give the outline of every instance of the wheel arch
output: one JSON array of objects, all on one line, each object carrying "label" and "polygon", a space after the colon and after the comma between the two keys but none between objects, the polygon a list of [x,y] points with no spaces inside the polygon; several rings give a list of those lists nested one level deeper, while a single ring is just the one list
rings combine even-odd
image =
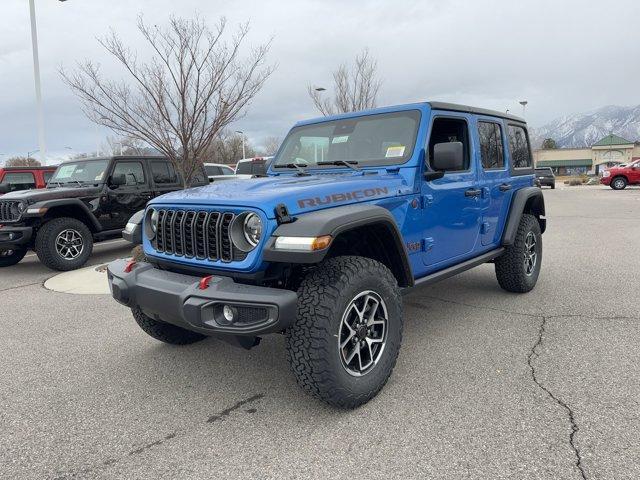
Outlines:
[{"label": "wheel arch", "polygon": [[[294,222],[280,225],[269,240],[263,253],[265,261],[298,264],[316,264],[326,259],[344,255],[358,255],[380,261],[392,272],[400,287],[412,286],[414,282],[406,250],[400,232],[393,216],[387,209],[373,205],[352,205],[317,211],[299,216]],[[275,238],[279,236],[306,237],[316,237],[331,234],[332,241],[329,247],[323,250],[310,252],[275,250]]]},{"label": "wheel arch", "polygon": [[82,221],[89,229],[93,233],[97,233],[103,229],[96,217],[83,202],[77,199],[58,200],[43,202],[34,205],[30,208],[46,208],[46,212],[42,218],[43,222],[56,218],[69,217]]},{"label": "wheel arch", "polygon": [[515,192],[510,208],[502,239],[502,245],[509,245],[513,244],[521,218],[523,214],[530,214],[535,216],[540,226],[541,232],[544,233],[546,229],[546,219],[544,217],[546,213],[543,193],[538,187],[526,187]]}]

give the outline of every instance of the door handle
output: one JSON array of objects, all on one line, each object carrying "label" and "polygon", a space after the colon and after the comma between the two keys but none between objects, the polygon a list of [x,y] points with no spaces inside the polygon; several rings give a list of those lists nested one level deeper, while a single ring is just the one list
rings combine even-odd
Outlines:
[{"label": "door handle", "polygon": [[468,197],[478,197],[482,194],[482,190],[480,189],[469,189],[465,191],[465,196]]},{"label": "door handle", "polygon": [[500,191],[505,192],[511,189],[513,187],[509,184],[504,183],[500,185],[499,188]]}]

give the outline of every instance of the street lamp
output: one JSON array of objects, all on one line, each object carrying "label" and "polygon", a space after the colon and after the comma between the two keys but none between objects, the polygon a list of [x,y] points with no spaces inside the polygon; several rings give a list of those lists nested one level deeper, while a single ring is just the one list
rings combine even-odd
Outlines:
[{"label": "street lamp", "polygon": [[527,103],[528,105],[528,101],[524,100],[519,102],[523,109],[523,118],[525,114],[525,110]]},{"label": "street lamp", "polygon": [[32,154],[37,152],[41,150],[37,149],[36,150],[28,151],[27,154],[27,159],[32,157],[31,156]]},{"label": "street lamp", "polygon": [[240,134],[242,139],[242,157],[243,159],[246,158],[245,149],[245,139],[244,132],[242,131],[235,131],[235,133]]},{"label": "street lamp", "polygon": [[[44,161],[46,161],[46,150],[44,126],[44,120],[42,100],[40,74],[37,31],[34,0],[29,0],[32,47],[35,89],[37,113],[38,128],[39,150]],[[60,2],[64,2],[66,0],[59,0]]]}]

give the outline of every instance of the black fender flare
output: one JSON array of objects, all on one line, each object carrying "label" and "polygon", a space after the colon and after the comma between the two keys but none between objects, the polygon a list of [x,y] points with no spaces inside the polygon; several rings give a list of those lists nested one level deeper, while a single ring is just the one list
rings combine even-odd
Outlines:
[{"label": "black fender flare", "polygon": [[516,234],[522,215],[525,211],[532,213],[537,217],[540,224],[541,231],[544,233],[546,229],[546,224],[545,213],[545,206],[543,194],[540,188],[536,187],[526,187],[516,191],[512,200],[507,221],[504,230],[502,240],[502,245],[511,245],[514,243]]},{"label": "black fender flare", "polygon": [[86,214],[90,221],[94,230],[97,232],[103,230],[102,226],[95,216],[90,210],[84,202],[76,198],[69,199],[62,199],[46,200],[29,205],[29,210],[40,210],[41,213],[29,215],[33,217],[42,217],[50,210],[57,207],[71,206],[79,208]]},{"label": "black fender flare", "polygon": [[405,283],[409,286],[413,285],[413,277],[409,262],[408,255],[403,239],[393,215],[385,208],[368,204],[357,204],[325,209],[300,215],[292,222],[279,225],[267,241],[263,253],[263,260],[270,262],[298,264],[311,264],[320,263],[330,250],[331,244],[326,249],[311,252],[275,249],[275,238],[280,236],[301,237],[315,237],[330,235],[335,239],[342,233],[364,226],[375,225],[384,227],[393,241],[395,252],[400,262],[400,269],[403,279],[398,279],[399,283]]}]

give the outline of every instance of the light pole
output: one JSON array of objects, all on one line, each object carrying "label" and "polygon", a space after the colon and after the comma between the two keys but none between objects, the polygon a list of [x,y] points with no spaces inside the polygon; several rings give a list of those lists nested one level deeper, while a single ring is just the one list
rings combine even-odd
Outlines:
[{"label": "light pole", "polygon": [[31,32],[34,74],[36,101],[38,127],[39,151],[46,162],[46,152],[44,126],[44,119],[42,101],[39,61],[38,46],[36,21],[34,0],[29,0],[30,14]]},{"label": "light pole", "polygon": [[246,158],[245,149],[245,139],[244,132],[242,131],[235,131],[235,133],[240,134],[242,139],[242,157],[243,159]]},{"label": "light pole", "polygon": [[528,101],[524,100],[519,102],[523,109],[523,118],[525,114],[525,110],[527,103],[528,105]]},{"label": "light pole", "polygon": [[36,150],[28,151],[27,154],[27,159],[31,158],[31,154],[35,153],[41,150],[37,149]]}]

